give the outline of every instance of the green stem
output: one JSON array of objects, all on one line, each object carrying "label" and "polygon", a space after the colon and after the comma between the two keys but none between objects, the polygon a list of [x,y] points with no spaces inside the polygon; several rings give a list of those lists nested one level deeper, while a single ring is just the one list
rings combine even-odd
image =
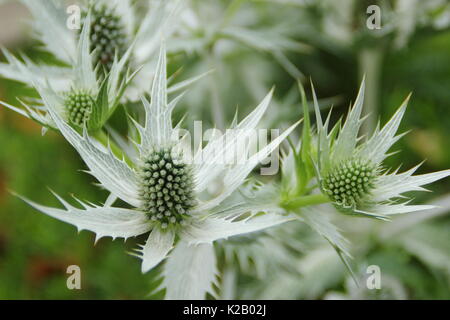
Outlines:
[{"label": "green stem", "polygon": [[378,111],[381,80],[381,69],[383,60],[384,50],[381,43],[378,47],[369,47],[361,49],[358,55],[359,72],[361,77],[364,75],[366,76],[366,89],[364,103],[364,115],[370,114],[370,117],[363,122],[362,127],[362,134],[369,135],[375,128],[378,115]]},{"label": "green stem", "polygon": [[[217,85],[217,81],[216,74],[213,74],[210,82],[210,91],[212,103],[212,114],[215,125],[219,130],[225,130],[225,116],[221,104],[219,96],[219,90]],[[206,54],[206,60],[211,69],[218,65],[215,60],[214,54],[210,49]]]},{"label": "green stem", "polygon": [[127,164],[132,165],[133,163],[129,158],[122,150],[121,148],[117,146],[115,142],[110,139],[109,138],[102,129],[101,129],[91,134],[101,143],[106,146],[108,146],[109,145],[112,151],[117,157],[121,158],[123,157]]},{"label": "green stem", "polygon": [[289,210],[295,210],[305,206],[316,205],[330,202],[330,200],[326,195],[320,194],[312,194],[314,195],[301,196],[287,201],[281,204],[282,207]]},{"label": "green stem", "polygon": [[231,19],[232,19],[243,3],[245,1],[241,0],[234,0],[227,8],[225,12],[223,20],[221,24],[221,28],[223,28],[226,26],[227,26]]}]

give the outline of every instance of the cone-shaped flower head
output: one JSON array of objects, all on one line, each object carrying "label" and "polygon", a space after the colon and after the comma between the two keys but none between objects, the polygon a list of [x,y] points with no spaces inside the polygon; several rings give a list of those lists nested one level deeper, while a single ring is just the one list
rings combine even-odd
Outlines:
[{"label": "cone-shaped flower head", "polygon": [[[116,53],[120,60],[127,50],[128,46],[127,32],[121,18],[115,10],[104,3],[91,6],[91,20],[89,34],[91,52],[95,52],[94,66],[100,66],[105,73],[109,73],[112,67]],[[88,13],[88,9],[82,14],[86,17]]]},{"label": "cone-shaped flower head", "polygon": [[164,149],[156,149],[152,150],[145,156],[139,169],[140,183],[140,193],[142,204],[142,209],[152,221],[158,221],[162,228],[179,223],[181,224],[189,215],[190,211],[196,206],[197,202],[195,198],[193,169],[191,165],[183,162],[182,155],[170,148]]},{"label": "cone-shaped flower head", "polygon": [[[98,239],[104,236],[127,238],[149,232],[147,243],[136,250],[135,254],[142,259],[142,271],[147,272],[162,261],[173,248],[164,270],[165,279],[163,284],[167,289],[166,298],[180,298],[201,299],[210,288],[216,277],[215,255],[211,243],[216,240],[264,229],[293,219],[292,216],[267,212],[269,198],[255,199],[255,204],[250,208],[239,201],[235,203],[228,201],[235,190],[241,186],[254,167],[274,150],[297,125],[292,126],[264,147],[247,154],[247,158],[232,163],[216,161],[227,157],[229,151],[239,146],[246,150],[250,150],[250,136],[267,109],[272,93],[267,95],[257,108],[231,130],[215,136],[203,149],[195,152],[191,158],[186,150],[184,141],[172,126],[171,113],[180,96],[167,103],[166,55],[163,45],[151,91],[151,103],[143,98],[142,102],[146,113],[144,126],[132,120],[140,136],[133,143],[137,150],[136,156],[128,161],[118,159],[112,151],[90,138],[85,129],[82,136],[64,121],[57,111],[59,106],[47,91],[43,91],[43,99],[55,123],[63,135],[77,150],[92,174],[112,194],[103,207],[81,202],[83,209],[76,208],[58,197],[66,209],[47,208],[26,199],[32,206],[49,215],[74,225],[80,230],[85,229],[95,232]],[[211,195],[206,188],[217,181],[223,185],[221,192]],[[117,198],[129,204],[133,209],[112,206]],[[245,218],[234,220],[229,217],[239,217],[249,213]],[[277,205],[277,198],[272,202]],[[255,215],[262,212],[266,214]]]},{"label": "cone-shaped flower head", "polygon": [[356,100],[348,115],[344,124],[340,128],[340,122],[328,133],[329,117],[323,122],[320,113],[315,93],[313,93],[317,121],[318,139],[316,167],[321,189],[329,198],[338,210],[344,213],[362,215],[386,220],[390,214],[405,213],[430,208],[430,206],[420,205],[408,205],[408,201],[399,201],[404,198],[403,193],[411,191],[420,191],[424,190],[421,186],[446,177],[450,174],[450,170],[414,176],[412,175],[419,166],[402,173],[393,172],[383,167],[382,161],[391,154],[387,153],[392,145],[404,135],[395,135],[405,111],[409,98],[409,96],[403,103],[388,123],[382,128],[378,125],[373,135],[364,142],[360,143],[359,131],[362,121],[361,117],[364,95],[364,81],[363,81]]},{"label": "cone-shaped flower head", "polygon": [[92,111],[94,107],[95,101],[93,97],[88,93],[81,91],[72,91],[67,94],[64,102],[69,122],[80,127],[89,120]]},{"label": "cone-shaped flower head", "polygon": [[323,178],[322,185],[323,189],[327,192],[328,196],[333,200],[333,202],[344,207],[351,207],[356,206],[364,201],[364,198],[369,195],[375,186],[376,175],[378,174],[376,166],[369,161],[365,161],[357,158],[351,158],[338,164],[337,164],[327,176]]}]

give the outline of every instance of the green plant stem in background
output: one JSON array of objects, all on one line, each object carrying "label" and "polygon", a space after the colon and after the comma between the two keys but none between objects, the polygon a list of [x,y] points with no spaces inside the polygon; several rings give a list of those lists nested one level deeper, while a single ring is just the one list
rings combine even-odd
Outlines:
[{"label": "green plant stem in background", "polygon": [[[210,91],[212,104],[212,114],[213,120],[219,130],[223,130],[225,127],[225,116],[223,110],[224,110],[220,102],[219,91],[217,84],[217,75],[213,74],[211,80],[209,84]],[[215,60],[213,51],[212,49],[206,53],[205,58],[211,70],[220,63]]]},{"label": "green plant stem in background", "polygon": [[106,146],[109,146],[112,151],[115,155],[121,159],[123,158],[126,162],[129,165],[133,163],[126,154],[122,151],[120,147],[116,145],[116,143],[110,139],[108,135],[102,130],[99,130],[94,133],[91,133],[99,142]]},{"label": "green plant stem in background", "polygon": [[221,24],[221,28],[222,28],[228,25],[231,20],[235,15],[241,6],[243,4],[244,0],[235,0],[231,2],[231,3],[227,8],[225,12],[223,20]]},{"label": "green plant stem in background", "polygon": [[365,75],[366,87],[364,103],[364,109],[363,114],[366,115],[371,114],[362,124],[362,134],[366,135],[370,133],[375,129],[378,116],[381,68],[384,54],[382,45],[375,47],[366,47],[361,49],[358,54],[359,73],[361,78]]},{"label": "green plant stem in background", "polygon": [[295,199],[290,199],[281,204],[281,206],[288,210],[295,210],[306,206],[322,204],[330,202],[330,200],[326,195],[320,194],[314,194],[312,195],[302,196],[294,198]]}]

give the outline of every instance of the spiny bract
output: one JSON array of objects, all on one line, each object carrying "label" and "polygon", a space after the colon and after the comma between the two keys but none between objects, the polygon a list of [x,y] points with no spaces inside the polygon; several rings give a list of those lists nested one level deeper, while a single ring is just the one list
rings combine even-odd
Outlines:
[{"label": "spiny bract", "polygon": [[182,161],[181,154],[176,152],[171,148],[166,149],[152,150],[142,161],[140,172],[141,187],[140,194],[142,201],[142,209],[149,217],[152,221],[159,222],[163,229],[171,225],[182,223],[184,218],[188,216],[189,212],[196,204],[194,192],[193,174],[191,166]]},{"label": "spiny bract", "polygon": [[375,181],[377,171],[374,165],[369,162],[356,159],[352,159],[342,162],[335,167],[330,172],[325,178],[323,182],[323,187],[326,191],[329,197],[337,204],[346,207],[356,206],[365,196],[370,194],[370,192],[374,187],[374,179]]},{"label": "spiny bract", "polygon": [[89,120],[92,110],[94,106],[95,102],[94,98],[88,93],[81,91],[72,91],[67,94],[65,101],[65,105],[67,112],[69,121],[73,124],[79,126],[83,126],[85,122]]}]

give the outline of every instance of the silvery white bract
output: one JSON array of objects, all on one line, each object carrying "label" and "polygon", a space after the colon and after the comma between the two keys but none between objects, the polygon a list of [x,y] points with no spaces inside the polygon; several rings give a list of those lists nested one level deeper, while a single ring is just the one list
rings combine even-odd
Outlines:
[{"label": "silvery white bract", "polygon": [[[85,125],[90,130],[99,130],[117,107],[124,92],[134,75],[124,75],[126,66],[131,50],[127,51],[119,61],[115,56],[109,73],[103,81],[98,80],[92,62],[93,56],[90,50],[89,32],[91,23],[90,14],[85,21],[75,53],[73,66],[66,76],[69,83],[67,91],[56,91],[51,82],[45,75],[36,74],[39,72],[27,58],[23,63],[5,51],[6,58],[10,61],[38,92],[41,97],[46,96],[51,99],[57,113],[64,121],[80,128]],[[29,105],[23,102],[24,109],[18,108],[5,103],[3,105],[21,114],[34,120],[43,125],[43,130],[50,128],[57,129],[45,106],[41,106],[43,101],[35,101],[39,104]]]},{"label": "silvery white bract", "polygon": [[[318,299],[323,296],[327,299],[358,299],[367,298],[374,291],[382,293],[382,290],[367,290],[366,279],[362,279],[359,275],[367,275],[368,262],[364,257],[382,256],[386,246],[396,251],[402,252],[409,258],[391,262],[398,268],[393,268],[389,271],[384,271],[382,275],[382,289],[398,288],[397,292],[402,294],[389,299],[409,298],[413,297],[409,291],[408,277],[404,277],[394,272],[400,268],[406,266],[411,259],[416,259],[420,261],[420,267],[426,266],[432,270],[450,270],[448,262],[450,258],[450,243],[443,241],[448,228],[448,224],[436,223],[432,221],[439,217],[443,218],[450,210],[450,196],[446,195],[429,204],[436,206],[433,210],[419,211],[398,217],[389,223],[381,223],[367,219],[340,219],[340,226],[349,231],[349,237],[356,242],[369,233],[378,245],[374,252],[373,241],[358,242],[358,257],[354,262],[359,287],[348,275],[336,255],[332,254],[332,249],[317,241],[312,233],[301,233],[301,238],[303,242],[302,255],[292,255],[277,272],[271,272],[253,286],[248,285],[235,292],[234,299]],[[342,291],[328,291],[342,281],[349,287],[351,296],[343,296]],[[279,229],[285,230],[297,224],[288,223],[268,230],[270,232]],[[365,292],[361,292],[358,288],[365,288]],[[241,246],[236,246],[237,250],[241,251]],[[358,297],[351,294],[358,293]],[[393,258],[389,252],[388,257]]]},{"label": "silvery white bract", "polygon": [[[224,261],[224,268],[221,274],[222,284],[219,299],[230,300],[258,297],[257,294],[246,296],[246,293],[254,287],[258,290],[265,287],[271,275],[279,275],[284,269],[298,277],[298,281],[302,282],[301,275],[298,271],[298,256],[302,255],[307,247],[305,245],[304,232],[303,225],[289,222],[274,227],[250,234],[234,237],[226,241],[220,241],[217,247]],[[244,274],[249,281],[245,288],[239,285],[240,275]]]},{"label": "silvery white bract", "polygon": [[360,144],[357,143],[362,139],[358,134],[362,122],[361,115],[364,96],[364,81],[363,81],[356,100],[342,127],[338,124],[328,133],[328,128],[330,117],[323,123],[314,91],[313,92],[317,122],[318,139],[316,167],[321,189],[329,198],[338,210],[345,213],[387,220],[390,215],[432,208],[426,205],[409,205],[409,200],[405,200],[404,193],[412,191],[424,191],[423,185],[429,184],[450,175],[450,170],[420,175],[413,175],[419,166],[401,173],[397,170],[391,171],[383,168],[382,163],[384,159],[390,155],[388,152],[394,143],[400,139],[404,134],[396,135],[401,120],[404,114],[409,97],[405,100],[389,122],[382,128],[378,125],[373,135]]},{"label": "silvery white bract", "polygon": [[298,237],[301,224],[287,223],[279,226],[267,229],[260,232],[236,237],[228,241],[221,243],[221,249],[223,252],[224,258],[228,266],[237,268],[248,276],[252,276],[262,280],[270,273],[275,273],[281,269],[294,267],[295,256],[299,255],[303,251],[305,246],[302,239]]},{"label": "silvery white bract", "polygon": [[[208,81],[203,81],[197,85],[194,91],[186,97],[185,105],[189,105],[189,115],[193,117],[203,117],[206,113],[210,114],[215,125],[221,129],[226,127],[227,120],[233,116],[233,111],[224,106],[239,103],[229,93],[236,90],[245,92],[244,99],[251,99],[256,102],[272,85],[271,76],[278,66],[274,65],[274,61],[294,78],[302,78],[304,74],[288,59],[288,54],[305,53],[310,52],[310,47],[292,38],[293,28],[279,23],[279,18],[283,19],[283,15],[276,10],[280,7],[261,2],[241,1],[212,1],[186,0],[181,2],[181,7],[177,26],[168,42],[168,52],[182,52],[192,59],[183,69],[186,73],[196,74],[213,69],[213,73],[208,77]],[[266,115],[272,117],[281,113],[280,111]],[[265,127],[270,126],[264,122]],[[242,81],[236,82],[236,78]]]},{"label": "silvery white bract", "polygon": [[[178,98],[168,103],[167,98],[166,57],[164,47],[162,47],[151,92],[151,102],[142,99],[146,114],[144,126],[135,123],[141,139],[135,142],[140,159],[131,163],[117,158],[110,149],[96,143],[89,137],[86,131],[81,135],[65,122],[58,113],[52,96],[44,93],[42,98],[60,131],[79,153],[89,168],[90,172],[112,195],[103,207],[79,201],[83,208],[79,209],[71,205],[58,196],[65,209],[50,208],[25,199],[33,207],[51,216],[74,225],[80,230],[89,230],[95,233],[97,239],[106,236],[125,239],[149,232],[148,241],[137,250],[136,255],[142,259],[142,271],[147,272],[168,256],[163,272],[164,276],[163,285],[166,289],[166,299],[203,299],[207,291],[211,291],[217,273],[215,257],[212,242],[232,236],[256,231],[292,220],[292,216],[267,212],[267,198],[255,199],[254,204],[259,202],[260,206],[240,206],[241,203],[221,205],[244,181],[255,166],[272,152],[297,125],[291,127],[263,148],[236,164],[221,164],[215,160],[226,155],[229,150],[240,144],[248,151],[249,143],[245,135],[255,128],[268,107],[272,92],[267,95],[257,108],[236,126],[237,131],[232,130],[217,136],[201,151],[194,153],[192,162],[186,161],[183,138],[178,138],[172,125],[171,114]],[[209,185],[220,179],[224,187],[220,193],[210,196],[206,190]],[[117,197],[135,208],[129,209],[112,206]],[[241,215],[251,212],[247,217]]]},{"label": "silvery white bract", "polygon": [[[223,55],[239,51],[238,44],[242,44],[254,50],[268,53],[294,78],[299,78],[303,76],[297,68],[286,56],[285,52],[309,52],[309,46],[294,40],[290,36],[294,31],[283,25],[267,26],[267,18],[271,18],[256,10],[251,3],[211,1],[186,0],[182,3],[183,8],[180,12],[178,27],[174,30],[172,40],[169,46],[169,51],[181,51],[189,53],[196,52],[204,53],[213,45],[215,53]],[[219,46],[214,45],[220,42]]]}]

